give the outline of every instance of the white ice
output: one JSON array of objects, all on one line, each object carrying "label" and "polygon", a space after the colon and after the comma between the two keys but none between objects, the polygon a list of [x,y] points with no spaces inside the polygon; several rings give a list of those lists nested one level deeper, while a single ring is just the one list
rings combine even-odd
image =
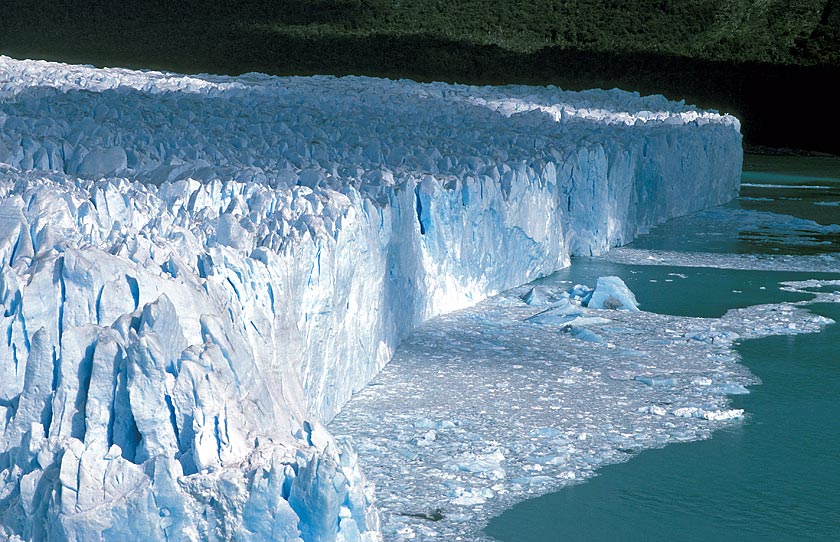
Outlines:
[{"label": "white ice", "polygon": [[[746,386],[760,383],[739,361],[734,342],[768,335],[817,332],[832,321],[805,310],[810,302],[840,302],[840,295],[821,291],[813,301],[733,309],[721,318],[690,318],[639,312],[575,307],[582,317],[610,320],[595,327],[602,341],[581,341],[562,323],[540,322],[536,316],[546,308],[526,303],[528,287],[515,289],[459,312],[436,318],[422,325],[398,350],[394,359],[369,386],[351,400],[329,426],[340,440],[353,443],[371,483],[377,488],[384,535],[391,540],[484,540],[480,530],[489,518],[517,502],[592,477],[599,466],[627,460],[644,449],[709,437],[714,430],[750,414],[729,407],[728,395],[749,393]],[[805,281],[783,285],[795,291],[835,284],[831,281]],[[564,290],[541,285],[543,295],[563,298]]]},{"label": "white ice", "polygon": [[[737,119],[663,99],[619,91],[565,92],[553,87],[474,87],[353,77],[192,76],[0,59],[0,330],[0,503],[0,537],[30,540],[375,540],[381,537],[377,510],[352,446],[336,442],[322,426],[387,363],[400,342],[423,320],[470,304],[568,265],[570,254],[598,254],[671,217],[725,202],[737,195],[742,142]],[[571,326],[576,348],[608,349],[611,336],[600,327]],[[429,449],[458,427],[443,425],[425,430],[401,453],[409,459],[417,446]],[[481,450],[463,465],[490,465],[484,474],[501,475],[492,459],[502,449]],[[487,492],[453,488],[442,492],[463,502],[489,499]]]},{"label": "white ice", "polygon": [[638,303],[633,293],[619,277],[614,276],[598,277],[597,284],[587,305],[589,308],[602,309],[609,309],[633,311],[639,311]]}]

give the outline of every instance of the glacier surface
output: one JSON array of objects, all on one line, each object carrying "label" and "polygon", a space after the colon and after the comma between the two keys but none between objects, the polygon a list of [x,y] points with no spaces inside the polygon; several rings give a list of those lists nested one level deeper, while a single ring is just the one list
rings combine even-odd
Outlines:
[{"label": "glacier surface", "polygon": [[[23,540],[377,540],[381,537],[375,500],[349,444],[336,441],[322,426],[389,361],[397,345],[424,319],[469,305],[567,265],[571,254],[598,254],[667,219],[728,201],[737,194],[741,157],[739,124],[733,117],[619,90],[570,93],[551,87],[474,87],[350,77],[191,76],[67,65],[0,57],[0,300],[4,338],[0,343],[0,538]],[[464,468],[492,472],[500,458],[492,455],[464,459]],[[464,493],[464,502],[483,497]]]}]

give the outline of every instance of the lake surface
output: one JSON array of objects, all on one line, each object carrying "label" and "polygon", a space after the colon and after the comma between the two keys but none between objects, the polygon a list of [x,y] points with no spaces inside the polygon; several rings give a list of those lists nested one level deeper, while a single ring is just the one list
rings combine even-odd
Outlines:
[{"label": "lake surface", "polygon": [[[732,407],[746,410],[746,420],[718,432],[711,439],[642,452],[628,462],[604,467],[593,480],[518,504],[490,522],[485,532],[498,540],[517,542],[539,541],[688,540],[840,540],[840,387],[840,326],[834,324],[818,334],[776,336],[742,342],[738,347],[744,365],[763,381],[746,395],[732,397]],[[809,254],[840,251],[837,233],[818,225],[840,224],[840,160],[747,156],[740,199],[727,207],[729,215],[744,219],[740,227],[693,229],[691,220],[664,225],[635,243],[640,248],[705,252]],[[586,258],[544,281],[592,282],[592,277],[608,274],[621,275],[646,310],[679,315],[718,316],[730,308],[802,299],[802,295],[779,291],[779,281],[830,277],[818,274],[622,265]],[[791,235],[787,238],[755,212],[780,214],[816,224],[790,222]],[[814,312],[840,321],[840,305],[822,304],[809,307]]]}]

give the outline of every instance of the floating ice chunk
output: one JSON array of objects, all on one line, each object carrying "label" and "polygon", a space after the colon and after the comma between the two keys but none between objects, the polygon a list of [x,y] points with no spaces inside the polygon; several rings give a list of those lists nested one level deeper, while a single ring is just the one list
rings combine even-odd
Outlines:
[{"label": "floating ice chunk", "polygon": [[553,438],[559,436],[564,433],[562,431],[554,427],[541,427],[530,430],[529,435],[536,437]]},{"label": "floating ice chunk", "polygon": [[581,304],[586,305],[589,301],[594,291],[586,285],[576,284],[569,292],[570,297],[581,302]]},{"label": "floating ice chunk", "polygon": [[674,411],[674,415],[678,417],[689,418],[700,418],[712,421],[721,421],[740,418],[743,417],[744,409],[714,410],[706,410],[700,407],[691,406],[679,408]]},{"label": "floating ice chunk", "polygon": [[715,421],[722,421],[726,420],[742,418],[744,413],[744,409],[730,409],[728,410],[719,410],[704,412],[703,417],[708,420]]},{"label": "floating ice chunk", "polygon": [[659,416],[663,416],[667,414],[667,410],[664,408],[660,406],[656,405],[653,405],[648,408],[648,412],[655,415]]},{"label": "floating ice chunk", "polygon": [[415,450],[404,448],[398,448],[397,453],[401,456],[409,461],[416,460],[419,455],[417,451]]},{"label": "floating ice chunk", "polygon": [[633,349],[622,349],[618,351],[618,355],[626,357],[645,357],[649,355],[648,353]]},{"label": "floating ice chunk", "polygon": [[459,512],[449,512],[446,517],[450,521],[456,523],[462,523],[470,520],[472,516]]},{"label": "floating ice chunk", "polygon": [[504,471],[501,467],[501,463],[505,460],[505,456],[499,451],[495,451],[487,454],[475,454],[471,452],[465,453],[456,460],[457,469],[463,471],[477,473],[491,473],[496,475],[500,478],[504,478]]},{"label": "floating ice chunk", "polygon": [[547,305],[553,304],[565,298],[568,299],[569,295],[568,292],[556,292],[546,286],[538,285],[530,289],[522,298],[525,303],[532,306]]},{"label": "floating ice chunk", "polygon": [[588,342],[599,343],[603,342],[603,338],[596,333],[588,329],[581,327],[569,326],[569,334],[576,339]]},{"label": "floating ice chunk", "polygon": [[702,418],[705,411],[698,407],[682,407],[674,410],[673,414],[678,417],[689,418]]},{"label": "floating ice chunk", "polygon": [[743,395],[751,393],[747,388],[742,385],[734,383],[724,383],[711,386],[707,390],[708,392],[723,395]]},{"label": "floating ice chunk", "polygon": [[672,387],[677,385],[678,381],[677,379],[671,377],[653,376],[635,376],[634,379],[647,385],[653,387]]},{"label": "floating ice chunk", "polygon": [[556,306],[528,318],[526,321],[539,324],[560,325],[568,324],[570,317],[573,318],[582,315],[584,312],[582,308],[575,304],[570,302],[569,298],[563,298],[558,302]]},{"label": "floating ice chunk", "polygon": [[566,314],[566,315],[550,313],[544,313],[528,320],[533,323],[566,326],[590,326],[610,323],[611,320],[600,317],[589,317],[576,314]]},{"label": "floating ice chunk", "polygon": [[470,488],[456,487],[452,493],[453,498],[450,502],[457,505],[464,506],[470,506],[484,504],[486,501],[494,496],[494,492],[489,488]]},{"label": "floating ice chunk", "polygon": [[596,287],[587,305],[589,308],[602,309],[614,309],[621,310],[638,311],[638,303],[633,293],[619,277],[614,276],[598,277],[598,279]]},{"label": "floating ice chunk", "polygon": [[420,436],[412,439],[412,443],[416,444],[418,446],[427,446],[437,440],[438,436],[436,431],[430,429]]},{"label": "floating ice chunk", "polygon": [[563,323],[567,325],[578,326],[591,326],[605,324],[612,322],[609,319],[600,317],[571,316],[566,317],[570,319]]},{"label": "floating ice chunk", "polygon": [[435,429],[439,426],[437,423],[427,418],[418,418],[413,423],[414,427],[420,429]]}]

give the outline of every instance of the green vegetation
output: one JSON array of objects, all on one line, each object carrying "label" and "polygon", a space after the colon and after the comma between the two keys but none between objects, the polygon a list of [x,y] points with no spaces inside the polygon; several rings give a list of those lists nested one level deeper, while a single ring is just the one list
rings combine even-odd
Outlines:
[{"label": "green vegetation", "polygon": [[830,82],[840,78],[840,1],[836,0],[379,0],[11,0],[2,0],[0,19],[0,52],[14,56],[187,72],[305,74],[318,73],[359,74],[484,84],[520,83],[553,84],[572,89],[617,86],[646,93],[655,93],[737,113],[744,121],[744,134],[750,144],[804,148],[840,153],[840,143],[823,141],[789,119],[779,119],[778,109],[790,103],[835,101]]},{"label": "green vegetation", "polygon": [[[545,47],[591,51],[669,54],[705,60],[816,64],[836,62],[840,42],[825,29],[840,16],[840,9],[830,9],[835,0],[570,0],[460,0],[189,0],[181,1],[151,0],[129,2],[100,0],[5,0],[0,47],[15,48],[29,43],[45,45],[68,33],[71,25],[79,34],[116,39],[122,31],[133,37],[139,30],[151,31],[161,47],[168,41],[210,47],[213,40],[218,48],[233,46],[249,35],[272,35],[279,39],[328,39],[384,37],[391,39],[425,37],[477,46],[492,46],[518,53],[532,53]],[[131,44],[98,40],[103,53],[130,50]],[[822,37],[812,43],[810,37]]]}]

